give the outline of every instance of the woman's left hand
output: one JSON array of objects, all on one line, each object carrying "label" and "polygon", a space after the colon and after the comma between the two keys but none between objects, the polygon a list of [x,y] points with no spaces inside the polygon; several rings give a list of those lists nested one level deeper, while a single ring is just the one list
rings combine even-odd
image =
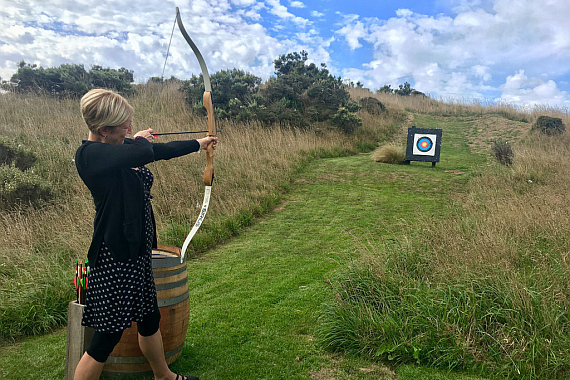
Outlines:
[{"label": "woman's left hand", "polygon": [[154,136],[151,134],[154,132],[152,128],[151,128],[137,132],[133,137],[135,138],[140,137],[142,137],[146,139],[150,142],[153,142],[154,140]]},{"label": "woman's left hand", "polygon": [[199,139],[197,139],[200,145],[200,149],[202,150],[206,150],[208,146],[211,142],[213,144],[213,148],[215,149],[217,144],[218,138],[213,136],[207,136],[207,137]]}]

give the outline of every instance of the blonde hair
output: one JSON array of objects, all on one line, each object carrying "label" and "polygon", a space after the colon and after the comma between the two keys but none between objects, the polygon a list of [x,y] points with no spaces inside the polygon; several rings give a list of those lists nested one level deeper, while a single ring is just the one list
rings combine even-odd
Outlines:
[{"label": "blonde hair", "polygon": [[102,89],[93,89],[86,93],[82,98],[80,102],[81,113],[90,131],[97,134],[100,128],[107,126],[111,127],[120,125],[126,122],[133,115],[134,111],[133,107],[129,104],[127,100],[120,95],[108,90]]}]

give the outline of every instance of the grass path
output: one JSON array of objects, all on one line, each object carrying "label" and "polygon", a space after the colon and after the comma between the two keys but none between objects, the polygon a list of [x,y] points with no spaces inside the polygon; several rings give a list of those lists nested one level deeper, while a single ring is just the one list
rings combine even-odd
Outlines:
[{"label": "grass path", "polygon": [[[226,244],[190,262],[188,266],[190,285],[190,325],[182,357],[171,367],[176,371],[198,376],[202,379],[315,379],[319,380],[370,379],[472,379],[476,378],[410,366],[389,369],[376,363],[327,353],[316,342],[315,331],[321,305],[332,297],[328,281],[339,266],[359,255],[358,246],[369,236],[387,239],[428,219],[437,222],[451,213],[450,199],[454,193],[463,192],[472,168],[485,162],[481,156],[470,155],[463,131],[469,129],[463,121],[451,118],[444,120],[415,115],[417,127],[443,127],[442,161],[433,169],[429,163],[413,163],[408,166],[396,166],[374,163],[369,155],[321,160],[310,165],[287,194],[281,207],[265,217]],[[0,348],[0,379],[63,379],[66,333],[62,330],[46,336],[30,338],[16,344]],[[467,173],[458,175],[445,170],[454,170]]]}]

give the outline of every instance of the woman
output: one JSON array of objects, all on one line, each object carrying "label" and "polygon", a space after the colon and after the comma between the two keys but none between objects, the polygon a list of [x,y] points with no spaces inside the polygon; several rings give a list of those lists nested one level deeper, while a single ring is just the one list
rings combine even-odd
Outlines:
[{"label": "woman", "polygon": [[156,380],[197,380],[197,377],[184,377],[171,372],[165,360],[162,339],[159,327],[160,315],[152,272],[152,248],[156,246],[156,229],[150,201],[150,190],[153,180],[152,173],[144,165],[154,161],[177,157],[206,148],[210,144],[216,145],[218,138],[212,137],[186,141],[177,141],[163,144],[153,143],[152,128],[137,132],[132,140],[125,137],[132,133],[132,117],[134,110],[123,97],[109,90],[93,89],[81,98],[81,112],[89,130],[89,137],[77,150],[75,160],[78,173],[91,192],[95,205],[94,233],[88,255],[91,270],[82,324],[94,328],[95,332],[91,342],[75,371],[75,380],[98,379],[109,355],[119,341],[124,330],[131,326],[132,320],[137,322],[140,348],[150,364]]}]

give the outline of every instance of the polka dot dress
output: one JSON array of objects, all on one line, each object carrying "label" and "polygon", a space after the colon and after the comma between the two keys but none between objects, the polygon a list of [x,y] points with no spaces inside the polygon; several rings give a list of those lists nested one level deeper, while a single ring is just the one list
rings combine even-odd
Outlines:
[{"label": "polka dot dress", "polygon": [[154,231],[152,222],[150,189],[153,183],[153,177],[151,171],[144,166],[135,171],[142,180],[144,189],[144,220],[143,241],[144,247],[137,261],[120,262],[115,260],[105,243],[102,243],[98,256],[96,267],[91,268],[82,325],[91,327],[100,332],[109,333],[122,331],[131,326],[131,321],[140,322],[144,316],[156,309],[156,292],[152,270],[152,244]]}]

